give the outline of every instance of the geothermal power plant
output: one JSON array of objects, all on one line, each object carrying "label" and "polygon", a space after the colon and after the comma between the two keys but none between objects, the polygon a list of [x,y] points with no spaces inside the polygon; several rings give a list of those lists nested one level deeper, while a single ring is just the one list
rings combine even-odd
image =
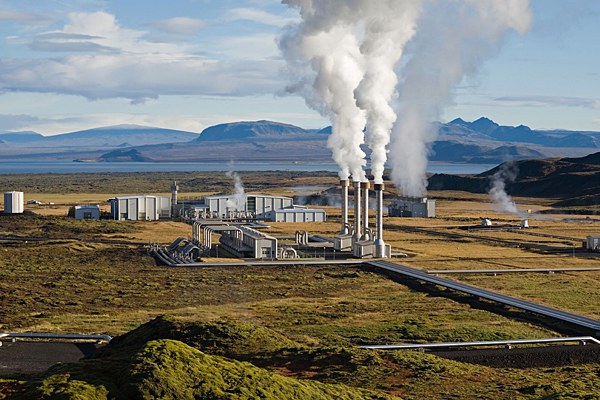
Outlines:
[{"label": "geothermal power plant", "polygon": [[[310,258],[330,259],[361,258],[387,258],[392,256],[391,246],[385,243],[383,222],[384,206],[383,201],[385,184],[341,179],[340,184],[341,210],[339,232],[331,237],[311,233],[307,231],[297,231],[294,244],[284,237],[278,238],[260,231],[268,228],[270,222],[299,223],[319,223],[327,221],[324,210],[295,205],[293,199],[289,197],[242,193],[208,196],[197,201],[177,202],[176,183],[172,186],[173,217],[180,217],[192,225],[192,234],[190,239],[180,238],[167,247],[155,249],[155,253],[170,263],[179,264],[193,262],[204,256],[222,257],[227,254],[240,258],[271,259]],[[374,215],[375,224],[370,226],[370,218]],[[214,234],[219,237],[219,243],[214,243]],[[374,192],[375,202],[370,195],[370,191]],[[414,201],[419,204],[424,201]]]}]

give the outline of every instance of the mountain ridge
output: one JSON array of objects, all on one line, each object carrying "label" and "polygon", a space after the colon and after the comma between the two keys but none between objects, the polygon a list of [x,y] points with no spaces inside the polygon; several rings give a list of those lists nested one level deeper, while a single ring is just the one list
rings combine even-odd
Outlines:
[{"label": "mountain ridge", "polygon": [[[208,127],[200,133],[136,125],[120,125],[94,128],[45,137],[37,133],[22,134],[4,133],[16,137],[20,142],[7,140],[0,136],[0,140],[5,141],[0,148],[0,155],[8,160],[63,159],[73,157],[96,159],[113,150],[134,149],[138,151],[140,158],[166,162],[234,160],[264,160],[331,161],[331,152],[327,146],[328,134],[332,131],[330,126],[320,129],[306,129],[290,124],[264,120],[229,122]],[[476,163],[497,163],[507,160],[552,157],[577,157],[591,153],[600,148],[600,132],[553,130],[534,130],[524,125],[512,126],[503,126],[485,116],[470,122],[459,117],[447,123],[434,123],[439,132],[438,140],[431,144],[431,160],[443,162]],[[363,146],[363,150],[369,155],[368,149]]]}]

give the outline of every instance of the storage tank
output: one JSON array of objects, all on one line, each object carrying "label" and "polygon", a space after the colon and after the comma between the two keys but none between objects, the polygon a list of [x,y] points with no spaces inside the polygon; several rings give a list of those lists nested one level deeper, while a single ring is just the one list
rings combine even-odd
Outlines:
[{"label": "storage tank", "polygon": [[4,214],[16,214],[23,213],[24,207],[24,196],[23,192],[13,191],[9,192],[4,192]]}]

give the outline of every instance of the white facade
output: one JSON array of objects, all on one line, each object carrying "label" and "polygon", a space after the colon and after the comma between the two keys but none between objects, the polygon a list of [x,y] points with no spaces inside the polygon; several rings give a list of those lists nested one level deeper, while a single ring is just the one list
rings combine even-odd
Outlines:
[{"label": "white facade", "polygon": [[390,217],[401,217],[424,218],[434,218],[436,215],[435,200],[424,198],[401,197],[394,200],[388,210]]},{"label": "white facade", "polygon": [[294,206],[292,198],[280,196],[260,195],[245,194],[240,196],[234,195],[229,195],[209,196],[205,197],[205,209],[203,212],[204,217],[222,219],[251,218],[262,219],[273,222],[326,222],[326,211],[319,209],[311,209]]},{"label": "white facade", "polygon": [[205,197],[205,203],[211,213],[218,218],[228,218],[228,213],[245,213],[250,216],[251,215],[256,218],[266,218],[266,213],[280,209],[293,207],[293,199],[288,197],[279,196],[259,195],[243,194],[245,195],[229,195],[209,196]]},{"label": "white facade", "polygon": [[4,192],[4,214],[16,214],[23,213],[24,209],[24,196],[23,192],[13,191],[9,192]]},{"label": "white facade", "polygon": [[267,213],[267,220],[274,222],[326,222],[326,212],[321,209],[290,208],[286,209],[280,209]]},{"label": "white facade", "polygon": [[171,198],[167,196],[141,195],[134,196],[118,196],[110,200],[111,208],[111,219],[120,220],[157,220],[161,218],[171,218]]},{"label": "white facade", "polygon": [[80,220],[100,220],[100,210],[99,206],[96,205],[92,206],[74,206],[74,213],[75,219]]}]

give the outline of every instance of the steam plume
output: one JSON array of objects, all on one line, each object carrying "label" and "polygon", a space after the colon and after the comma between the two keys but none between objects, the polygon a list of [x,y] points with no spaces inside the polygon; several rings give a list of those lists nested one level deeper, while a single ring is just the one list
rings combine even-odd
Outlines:
[{"label": "steam plume", "polygon": [[399,86],[399,115],[393,130],[391,147],[392,179],[406,196],[423,196],[426,191],[426,170],[429,144],[437,137],[436,128],[431,121],[439,120],[442,108],[452,99],[451,90],[466,77],[474,75],[483,61],[495,54],[507,33],[512,30],[522,34],[528,30],[532,18],[528,0],[434,0],[426,2],[423,16],[412,47],[412,56],[401,72],[403,78]]},{"label": "steam plume", "polygon": [[226,207],[233,209],[237,211],[242,211],[244,208],[244,200],[245,192],[243,184],[240,175],[236,172],[231,170],[226,173],[227,176],[232,178],[234,183],[234,193],[233,198],[228,200],[226,203]]},{"label": "steam plume", "polygon": [[391,130],[397,116],[390,103],[394,95],[398,79],[394,68],[403,54],[404,46],[414,35],[416,31],[416,22],[420,12],[421,0],[389,0],[380,2],[369,1],[377,6],[371,13],[366,15],[364,38],[360,49],[365,58],[365,74],[359,85],[354,92],[358,106],[367,112],[366,142],[371,150],[371,168],[375,183],[383,183],[383,174],[387,157],[387,147],[390,141]]},{"label": "steam plume", "polygon": [[495,174],[490,177],[491,183],[489,194],[492,201],[494,202],[496,211],[512,213],[520,216],[521,214],[511,196],[506,193],[506,184],[514,182],[518,172],[515,165],[513,163],[507,162],[501,165],[499,170]]},{"label": "steam plume", "polygon": [[[481,63],[494,54],[509,31],[524,33],[531,24],[530,0],[283,0],[282,3],[300,10],[301,22],[289,27],[278,43],[297,82],[286,89],[290,92],[302,94],[307,104],[332,121],[332,134],[327,142],[339,167],[341,179],[364,180],[365,154],[361,149],[365,136],[362,132],[366,125],[366,141],[372,151],[371,165],[376,183],[382,183],[387,147],[391,140],[392,179],[405,195],[420,196],[425,193],[428,146],[438,135],[431,121],[438,120],[443,106],[450,101],[452,89],[466,77],[474,75]],[[410,40],[409,59],[400,70],[401,79],[398,84],[397,66]],[[390,104],[397,89],[398,95],[398,118]]]},{"label": "steam plume", "polygon": [[290,27],[280,40],[280,47],[288,62],[291,74],[296,77],[300,77],[300,81],[289,87],[288,91],[302,94],[308,106],[316,110],[332,121],[332,133],[328,140],[328,146],[332,151],[334,160],[340,168],[340,179],[347,179],[351,175],[354,180],[361,181],[365,179],[364,166],[366,165],[365,154],[360,147],[364,142],[363,130],[366,122],[365,115],[356,105],[353,92],[364,75],[363,59],[354,33],[353,18],[356,12],[352,5],[363,1],[299,0],[283,0],[283,4],[299,8],[302,19],[301,23]]}]

